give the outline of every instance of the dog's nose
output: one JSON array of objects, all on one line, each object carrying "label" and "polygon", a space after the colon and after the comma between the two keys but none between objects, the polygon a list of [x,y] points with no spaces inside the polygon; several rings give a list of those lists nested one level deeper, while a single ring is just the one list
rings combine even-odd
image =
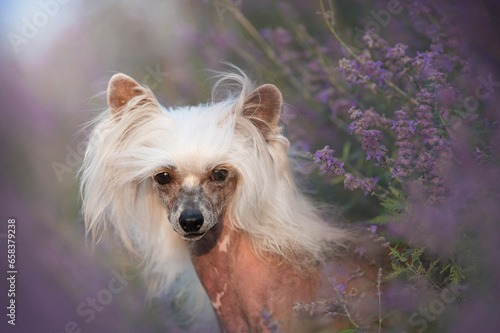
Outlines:
[{"label": "dog's nose", "polygon": [[190,233],[196,232],[200,230],[203,224],[204,220],[204,218],[202,214],[199,210],[184,210],[181,214],[179,218],[179,222],[181,227],[185,232]]}]

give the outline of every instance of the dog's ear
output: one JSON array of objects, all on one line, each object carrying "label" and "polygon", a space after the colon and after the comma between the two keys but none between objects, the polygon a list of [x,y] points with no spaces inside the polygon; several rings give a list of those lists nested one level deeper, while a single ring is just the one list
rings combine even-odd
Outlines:
[{"label": "dog's ear", "polygon": [[109,108],[112,115],[116,115],[120,113],[120,111],[129,101],[131,99],[138,96],[145,96],[146,99],[156,104],[158,104],[152,92],[139,84],[133,78],[121,73],[119,73],[112,76],[108,84],[107,93],[107,99]]},{"label": "dog's ear", "polygon": [[282,95],[278,88],[271,84],[266,84],[259,87],[251,94],[245,100],[243,107],[243,116],[249,118],[260,131],[267,137],[272,134],[278,133],[280,129],[278,125],[282,104]]}]

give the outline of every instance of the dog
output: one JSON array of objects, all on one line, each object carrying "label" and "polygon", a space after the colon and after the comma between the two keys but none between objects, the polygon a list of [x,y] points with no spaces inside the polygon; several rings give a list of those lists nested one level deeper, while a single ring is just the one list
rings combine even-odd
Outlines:
[{"label": "dog", "polygon": [[[227,82],[240,88],[230,90],[225,100],[195,106],[171,108],[161,106],[151,91],[124,74],[116,74],[110,79],[107,90],[108,109],[94,120],[81,171],[83,210],[87,233],[97,242],[108,229],[113,229],[123,246],[143,260],[146,281],[154,294],[170,292],[180,283],[182,287],[175,297],[193,301],[188,311],[205,307],[206,296],[223,332],[267,332],[269,321],[263,313],[280,322],[279,328],[287,332],[311,332],[314,321],[296,313],[292,304],[312,304],[325,289],[324,267],[335,258],[332,273],[339,282],[345,282],[350,290],[370,285],[375,279],[373,274],[365,274],[363,283],[355,286],[348,273],[360,268],[359,262],[345,255],[355,236],[351,231],[324,221],[315,205],[297,189],[288,154],[290,143],[282,132],[279,120],[283,102],[280,90],[274,85],[266,84],[256,87],[242,71],[221,75],[213,91],[220,91]],[[346,326],[344,321],[334,327]]]}]

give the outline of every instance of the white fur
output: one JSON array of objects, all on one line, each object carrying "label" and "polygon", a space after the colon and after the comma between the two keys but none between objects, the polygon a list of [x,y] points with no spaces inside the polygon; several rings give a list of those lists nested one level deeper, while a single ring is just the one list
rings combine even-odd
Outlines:
[{"label": "white fur", "polygon": [[[87,230],[96,242],[108,227],[112,227],[125,247],[143,259],[145,275],[153,294],[160,292],[176,293],[178,297],[189,298],[197,304],[210,305],[194,272],[185,241],[172,230],[164,207],[153,191],[152,178],[161,167],[174,166],[187,172],[199,173],[208,171],[220,165],[228,165],[238,171],[238,184],[228,210],[231,227],[247,234],[257,255],[273,254],[298,268],[307,270],[324,261],[335,249],[346,245],[348,234],[342,229],[326,224],[319,216],[315,208],[296,188],[287,155],[289,140],[277,133],[267,142],[250,119],[242,115],[243,104],[246,98],[255,88],[245,74],[223,74],[215,87],[220,87],[229,80],[240,87],[235,93],[229,93],[225,101],[192,107],[169,109],[161,108],[146,96],[138,96],[129,101],[120,118],[114,120],[108,110],[96,119],[94,129],[89,141],[81,172],[83,208]],[[190,284],[190,288],[174,288],[177,282]],[[190,295],[181,291],[188,289],[198,291]],[[229,247],[220,250],[231,250],[229,242]]]}]

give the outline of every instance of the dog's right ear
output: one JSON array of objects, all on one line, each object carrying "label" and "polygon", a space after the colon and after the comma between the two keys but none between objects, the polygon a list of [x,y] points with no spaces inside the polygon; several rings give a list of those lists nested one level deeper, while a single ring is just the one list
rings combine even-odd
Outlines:
[{"label": "dog's right ear", "polygon": [[110,113],[115,116],[119,114],[122,109],[126,106],[131,99],[138,96],[144,96],[145,99],[157,105],[158,103],[152,92],[139,84],[133,78],[121,73],[113,75],[108,84],[107,93],[107,99]]},{"label": "dog's right ear", "polygon": [[258,88],[246,98],[243,107],[243,115],[252,121],[254,124],[263,134],[267,138],[272,135],[278,133],[280,130],[278,123],[282,106],[282,95],[278,88],[271,84],[264,84]]}]

